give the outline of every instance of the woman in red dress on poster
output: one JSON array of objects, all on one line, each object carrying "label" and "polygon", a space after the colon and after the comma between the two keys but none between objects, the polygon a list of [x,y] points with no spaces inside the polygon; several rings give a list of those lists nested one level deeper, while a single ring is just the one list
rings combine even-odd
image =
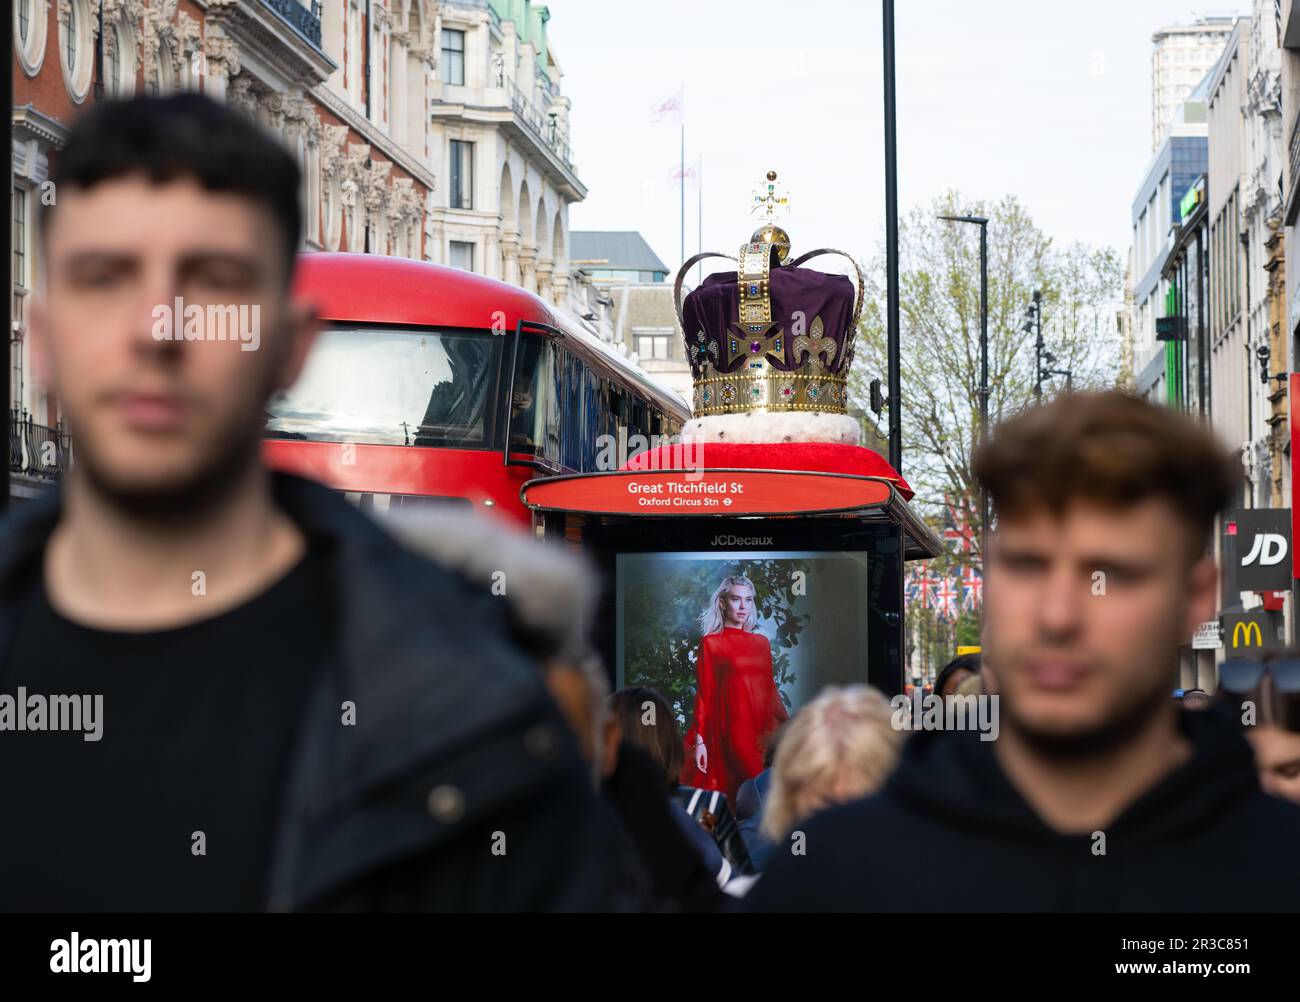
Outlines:
[{"label": "woman in red dress on poster", "polygon": [[738,786],[762,771],[766,740],[789,717],[774,680],[770,644],[765,636],[758,632],[754,585],[745,577],[729,576],[720,583],[700,619],[703,634],[696,658],[697,683],[693,724],[686,736],[686,761],[681,778],[686,785],[723,792],[734,806]]}]

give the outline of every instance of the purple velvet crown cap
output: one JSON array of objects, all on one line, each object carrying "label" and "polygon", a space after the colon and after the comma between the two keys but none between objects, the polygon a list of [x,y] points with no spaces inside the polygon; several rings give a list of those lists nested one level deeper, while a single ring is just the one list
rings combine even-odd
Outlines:
[{"label": "purple velvet crown cap", "polygon": [[[811,334],[815,318],[821,318],[824,335],[835,344],[834,358],[828,372],[843,376],[845,359],[844,344],[853,314],[856,290],[850,278],[803,267],[777,266],[774,260],[769,279],[772,322],[778,325],[780,332],[792,338],[797,333]],[[684,334],[694,377],[699,378],[702,360],[709,357],[719,373],[737,370],[745,364],[745,357],[736,357],[729,368],[717,361],[728,357],[726,338],[736,339],[744,348],[750,337],[742,327],[735,326],[739,318],[739,295],[736,271],[709,275],[683,302]],[[783,358],[769,354],[765,356],[776,370],[793,371],[802,368],[807,361],[788,348]],[[802,313],[802,331],[794,330],[796,316]],[[698,345],[698,333],[706,335],[704,345]],[[707,350],[710,344],[717,346],[715,351]],[[689,351],[694,344],[699,350]]]}]

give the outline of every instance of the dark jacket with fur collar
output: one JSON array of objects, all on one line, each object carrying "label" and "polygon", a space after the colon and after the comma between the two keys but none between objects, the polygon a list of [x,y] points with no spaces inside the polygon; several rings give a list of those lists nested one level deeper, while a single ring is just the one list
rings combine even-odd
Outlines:
[{"label": "dark jacket with fur collar", "polygon": [[[321,628],[333,631],[332,656],[315,676],[283,801],[267,901],[272,910],[530,910],[624,909],[636,905],[641,885],[627,864],[607,807],[596,796],[563,719],[550,699],[537,670],[506,642],[502,601],[404,548],[335,494],[311,482],[277,474],[275,498],[315,545],[329,552],[335,606]],[[13,633],[14,595],[40,571],[41,554],[60,514],[58,493],[0,522],[0,661]],[[342,702],[356,705],[355,726],[341,726]],[[491,852],[496,832],[504,834],[505,855]]]}]

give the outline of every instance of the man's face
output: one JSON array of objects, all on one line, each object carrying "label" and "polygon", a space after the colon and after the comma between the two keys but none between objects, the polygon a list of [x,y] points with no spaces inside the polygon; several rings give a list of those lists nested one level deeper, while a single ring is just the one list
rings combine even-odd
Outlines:
[{"label": "man's face", "polygon": [[[238,194],[206,192],[192,179],[153,185],[141,175],[106,181],[86,190],[61,190],[45,240],[46,286],[32,313],[36,361],[51,392],[56,393],[73,431],[78,464],[99,489],[125,503],[159,497],[184,497],[254,461],[269,392],[293,383],[315,333],[309,309],[288,303],[282,239],[267,209]],[[159,340],[160,306],[171,312],[174,336],[182,337],[186,318],[175,312],[175,298],[203,310],[203,331],[216,331],[207,321],[209,306],[246,307],[247,324],[228,324],[225,340]],[[257,337],[249,338],[256,317]]]},{"label": "man's face", "polygon": [[1245,732],[1254,750],[1261,785],[1266,792],[1300,804],[1300,735],[1269,724],[1249,727]]},{"label": "man's face", "polygon": [[1119,510],[1079,500],[1058,517],[1040,508],[1000,519],[990,554],[985,613],[986,655],[996,668],[997,686],[1006,720],[1024,736],[1062,749],[1109,741],[1140,726],[1169,701],[1174,682],[1175,650],[1213,611],[1215,568],[1209,557],[1192,563],[1188,556],[1188,528],[1171,504],[1163,499],[1149,499]]}]

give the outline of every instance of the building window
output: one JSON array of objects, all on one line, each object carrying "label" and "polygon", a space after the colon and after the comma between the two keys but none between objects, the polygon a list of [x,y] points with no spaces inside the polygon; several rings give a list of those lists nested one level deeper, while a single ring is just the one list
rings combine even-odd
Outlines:
[{"label": "building window", "polygon": [[104,70],[105,82],[109,95],[115,95],[120,92],[120,84],[119,79],[120,67],[119,52],[121,48],[121,35],[116,25],[112,25],[109,29],[112,33],[112,38],[105,40],[109,43],[104,46]]},{"label": "building window", "polygon": [[473,242],[457,241],[449,241],[448,263],[453,267],[469,271],[474,271],[474,252],[475,246]]},{"label": "building window", "polygon": [[457,86],[463,86],[465,82],[464,66],[465,44],[465,32],[460,30],[443,29],[442,33],[441,54],[445,83]]},{"label": "building window", "polygon": [[173,90],[173,62],[170,48],[166,40],[159,38],[159,42],[154,72],[150,86],[151,92],[157,94],[165,94]]},{"label": "building window", "polygon": [[671,332],[659,333],[634,333],[634,349],[640,360],[655,359],[669,359],[671,355],[671,343],[673,336]]},{"label": "building window", "polygon": [[474,143],[451,139],[450,144],[449,184],[449,207],[460,209],[473,209],[473,159]]},{"label": "building window", "polygon": [[69,13],[65,41],[65,60],[69,74],[76,76],[77,68],[77,53],[80,28],[78,3],[74,0],[69,6]]},{"label": "building window", "polygon": [[363,57],[360,51],[361,39],[361,14],[356,2],[352,0],[348,7],[347,20],[347,49],[345,59],[346,89],[353,101],[359,103],[362,95],[360,75],[363,67]]},{"label": "building window", "polygon": [[26,219],[27,211],[27,191],[20,187],[15,187],[12,194],[13,214],[12,243],[13,254],[12,267],[12,281],[14,289],[14,319],[22,320],[21,304],[27,285],[26,245],[27,233]]},{"label": "building window", "polygon": [[35,76],[40,71],[46,49],[46,29],[48,18],[46,0],[14,0],[15,24],[17,37],[15,46],[19,64],[28,76]]}]

